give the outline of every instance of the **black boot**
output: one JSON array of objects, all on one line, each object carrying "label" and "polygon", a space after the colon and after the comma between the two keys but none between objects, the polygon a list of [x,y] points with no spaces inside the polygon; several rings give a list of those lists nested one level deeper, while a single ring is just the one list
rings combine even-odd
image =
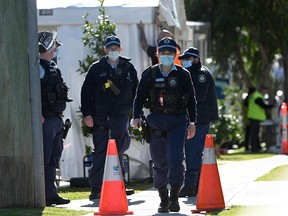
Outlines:
[{"label": "black boot", "polygon": [[159,196],[161,200],[161,202],[158,208],[158,213],[169,213],[169,202],[168,189],[164,188],[160,189],[158,189]]},{"label": "black boot", "polygon": [[127,182],[125,178],[124,179],[124,184],[126,192],[127,197],[129,195],[131,195],[135,193],[134,189],[131,189],[127,187]]},{"label": "black boot", "polygon": [[170,202],[169,206],[170,212],[179,212],[180,210],[180,206],[178,200],[179,195],[180,187],[172,187],[170,191]]}]

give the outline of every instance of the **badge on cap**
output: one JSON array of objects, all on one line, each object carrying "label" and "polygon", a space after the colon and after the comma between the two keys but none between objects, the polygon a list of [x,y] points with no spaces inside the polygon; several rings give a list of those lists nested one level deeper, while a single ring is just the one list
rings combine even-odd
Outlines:
[{"label": "badge on cap", "polygon": [[163,42],[165,43],[163,44],[170,44],[170,39],[166,38]]}]

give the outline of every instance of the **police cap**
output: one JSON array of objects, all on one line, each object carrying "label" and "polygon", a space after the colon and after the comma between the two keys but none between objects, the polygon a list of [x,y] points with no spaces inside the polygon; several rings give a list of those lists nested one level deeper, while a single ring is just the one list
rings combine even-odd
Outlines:
[{"label": "police cap", "polygon": [[105,43],[105,47],[108,48],[114,45],[120,47],[120,39],[116,36],[112,35],[114,36],[111,36],[107,37]]},{"label": "police cap", "polygon": [[199,51],[197,48],[193,47],[190,47],[184,51],[178,58],[179,60],[183,59],[187,59],[191,57],[198,58],[200,58]]},{"label": "police cap", "polygon": [[61,42],[56,39],[57,33],[55,32],[43,31],[45,32],[39,32],[38,34],[38,38],[39,52],[41,53],[45,52],[49,50],[53,47],[53,46],[55,42],[56,47],[63,45]]},{"label": "police cap", "polygon": [[176,53],[176,49],[177,45],[174,39],[169,37],[166,37],[162,39],[158,42],[158,52],[162,52],[166,50]]}]

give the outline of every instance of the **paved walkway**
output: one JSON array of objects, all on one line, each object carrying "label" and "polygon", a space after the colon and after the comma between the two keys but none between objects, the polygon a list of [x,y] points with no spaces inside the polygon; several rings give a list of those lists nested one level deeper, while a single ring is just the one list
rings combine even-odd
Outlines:
[{"label": "paved walkway", "polygon": [[[288,215],[287,211],[285,210],[288,200],[288,181],[272,181],[264,182],[254,181],[259,177],[276,167],[288,164],[288,156],[284,155],[279,155],[268,158],[238,162],[229,162],[218,165],[218,168],[221,182],[226,208],[234,205],[253,206],[259,205],[264,207],[260,209],[260,212],[250,212],[242,215],[280,216]],[[161,214],[157,213],[159,202],[158,192],[154,189],[150,189],[134,195],[128,196],[128,209],[133,212],[135,216],[150,216],[159,215],[163,216],[168,215],[172,216],[175,215],[179,216],[192,215],[191,211],[196,209],[196,197],[184,198],[180,198],[179,201],[181,209],[178,213]],[[77,210],[83,210],[97,212],[99,208],[99,203],[86,200],[76,200],[67,205],[57,206],[60,207]],[[92,216],[93,213],[86,215],[88,216]],[[192,214],[196,216],[201,214]]]}]

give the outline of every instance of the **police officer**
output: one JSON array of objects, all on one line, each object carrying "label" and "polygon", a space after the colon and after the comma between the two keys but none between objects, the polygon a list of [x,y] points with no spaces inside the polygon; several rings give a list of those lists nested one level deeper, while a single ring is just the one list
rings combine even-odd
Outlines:
[{"label": "police officer", "polygon": [[[101,189],[109,134],[111,131],[111,138],[115,139],[119,155],[119,158],[123,168],[123,164],[122,157],[124,152],[129,148],[130,142],[130,136],[128,130],[128,123],[129,115],[132,111],[133,102],[138,82],[137,73],[134,67],[130,62],[131,59],[121,56],[120,55],[121,48],[119,38],[115,36],[108,36],[105,42],[105,51],[107,55],[103,57],[98,61],[92,64],[89,69],[81,90],[81,110],[84,116],[84,121],[86,125],[92,129],[94,148],[92,155],[93,155],[93,165],[89,174],[89,182],[92,190],[89,199],[91,200],[99,198]],[[125,190],[127,195],[134,193],[133,189],[129,191]]]},{"label": "police officer", "polygon": [[56,38],[56,33],[46,32],[39,32],[38,36],[40,59],[40,66],[41,89],[42,111],[43,142],[44,148],[45,185],[46,205],[59,204],[68,204],[70,200],[62,198],[57,194],[57,190],[55,185],[56,171],[63,149],[63,123],[62,114],[66,107],[66,102],[73,101],[68,96],[68,88],[64,82],[59,69],[54,61],[52,60],[57,52],[58,47],[62,45]]},{"label": "police officer", "polygon": [[[166,37],[160,40],[158,44],[158,52],[160,59],[160,63],[150,67],[144,71],[138,86],[135,100],[133,113],[134,117],[133,124],[134,128],[139,128],[141,122],[140,117],[143,106],[149,108],[150,112],[147,118],[147,123],[151,128],[151,133],[150,152],[154,165],[153,169],[154,175],[154,187],[158,189],[159,194],[161,201],[158,209],[158,213],[177,212],[181,209],[178,202],[179,191],[183,183],[184,167],[182,163],[184,159],[184,155],[183,151],[186,134],[188,139],[192,138],[195,133],[196,109],[196,102],[194,94],[194,89],[190,74],[186,69],[173,63],[176,53],[176,43],[174,39]],[[190,123],[187,130],[187,117]],[[170,200],[168,193],[170,188]]]},{"label": "police officer", "polygon": [[210,122],[218,120],[218,113],[217,100],[214,80],[213,79],[208,68],[201,64],[199,52],[197,48],[193,47],[189,47],[189,48],[185,50],[183,54],[178,58],[184,61],[182,61],[183,66],[190,72],[195,89],[197,102],[197,115],[196,132],[195,136],[191,139],[186,140],[185,147],[185,158],[186,166],[184,186],[181,190],[179,195],[180,197],[191,196],[196,196],[198,191],[198,187],[199,181],[200,171],[202,163],[202,154],[205,142],[206,134],[209,132]]}]

